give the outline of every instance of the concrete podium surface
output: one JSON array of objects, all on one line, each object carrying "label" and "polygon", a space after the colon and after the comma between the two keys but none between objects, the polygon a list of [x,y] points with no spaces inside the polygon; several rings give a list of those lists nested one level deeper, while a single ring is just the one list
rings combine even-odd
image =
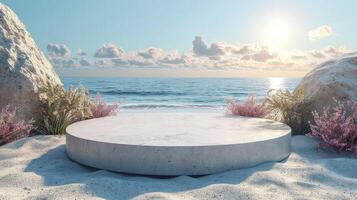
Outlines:
[{"label": "concrete podium surface", "polygon": [[291,130],[287,125],[267,119],[251,118],[231,116],[220,113],[159,113],[119,113],[118,116],[93,119],[75,123],[67,127],[66,145],[68,156],[73,160],[82,164],[97,168],[126,173],[149,175],[163,175],[167,176],[184,175],[204,175],[253,166],[264,162],[279,161],[287,157],[290,153],[290,134]]}]

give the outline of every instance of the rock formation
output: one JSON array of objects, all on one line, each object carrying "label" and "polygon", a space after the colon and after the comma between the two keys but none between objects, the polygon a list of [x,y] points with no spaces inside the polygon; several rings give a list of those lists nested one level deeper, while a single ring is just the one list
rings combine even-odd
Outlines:
[{"label": "rock formation", "polygon": [[0,108],[8,104],[16,106],[18,110],[19,118],[28,119],[32,118],[37,119],[38,108],[39,104],[39,96],[37,92],[39,88],[48,82],[51,84],[62,84],[52,66],[41,51],[36,45],[30,34],[27,32],[25,27],[13,11],[3,4],[0,3]]},{"label": "rock formation", "polygon": [[312,103],[311,108],[309,108],[311,111],[316,110],[321,112],[322,108],[328,106],[333,105],[335,100],[342,101],[350,100],[357,101],[357,54],[348,54],[343,57],[333,60],[328,61],[319,65],[306,75],[301,81],[298,85],[296,89],[302,89],[304,93],[304,98]]}]

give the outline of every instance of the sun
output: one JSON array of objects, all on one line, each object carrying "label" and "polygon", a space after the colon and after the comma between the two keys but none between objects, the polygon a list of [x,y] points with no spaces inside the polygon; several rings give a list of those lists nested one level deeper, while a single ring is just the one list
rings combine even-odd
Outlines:
[{"label": "sun", "polygon": [[264,43],[270,47],[277,49],[283,48],[284,46],[288,45],[291,38],[291,28],[289,22],[281,18],[277,18],[267,22],[264,27],[263,32]]}]

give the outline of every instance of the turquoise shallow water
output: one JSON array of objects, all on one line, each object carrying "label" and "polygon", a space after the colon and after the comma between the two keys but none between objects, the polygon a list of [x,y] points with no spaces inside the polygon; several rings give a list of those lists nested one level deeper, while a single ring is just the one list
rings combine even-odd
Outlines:
[{"label": "turquoise shallow water", "polygon": [[83,77],[60,77],[65,86],[76,85],[81,84],[85,86],[93,96],[100,93],[107,102],[120,102],[122,109],[136,110],[149,109],[164,109],[175,110],[194,109],[198,110],[217,109],[222,109],[225,105],[225,98],[232,97],[238,100],[242,100],[250,94],[255,95],[259,98],[264,97],[269,89],[274,89],[281,88],[293,90],[300,79],[296,78],[124,78],[120,77],[116,78],[100,77],[91,78]]}]

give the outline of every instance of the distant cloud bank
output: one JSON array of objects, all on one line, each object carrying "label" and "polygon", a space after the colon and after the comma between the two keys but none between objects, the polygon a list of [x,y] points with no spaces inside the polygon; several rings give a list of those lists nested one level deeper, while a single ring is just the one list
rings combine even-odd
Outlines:
[{"label": "distant cloud bank", "polygon": [[[176,69],[180,68],[201,69],[224,69],[245,70],[249,69],[254,70],[269,70],[304,71],[318,63],[332,58],[337,57],[349,52],[347,48],[342,46],[341,47],[329,46],[323,49],[317,50],[292,50],[288,52],[277,52],[266,46],[258,44],[236,44],[221,42],[214,42],[210,44],[204,41],[202,36],[195,36],[192,42],[192,48],[181,53],[177,50],[166,51],[157,47],[152,47],[126,52],[121,47],[111,43],[105,44],[100,47],[95,51],[93,56],[90,56],[78,47],[76,55],[72,56],[70,50],[63,44],[51,44],[47,45],[48,57],[55,67],[72,68],[84,67],[95,68],[171,68]],[[312,30],[311,36],[315,39],[325,37],[333,32],[331,29],[322,26]]]}]

